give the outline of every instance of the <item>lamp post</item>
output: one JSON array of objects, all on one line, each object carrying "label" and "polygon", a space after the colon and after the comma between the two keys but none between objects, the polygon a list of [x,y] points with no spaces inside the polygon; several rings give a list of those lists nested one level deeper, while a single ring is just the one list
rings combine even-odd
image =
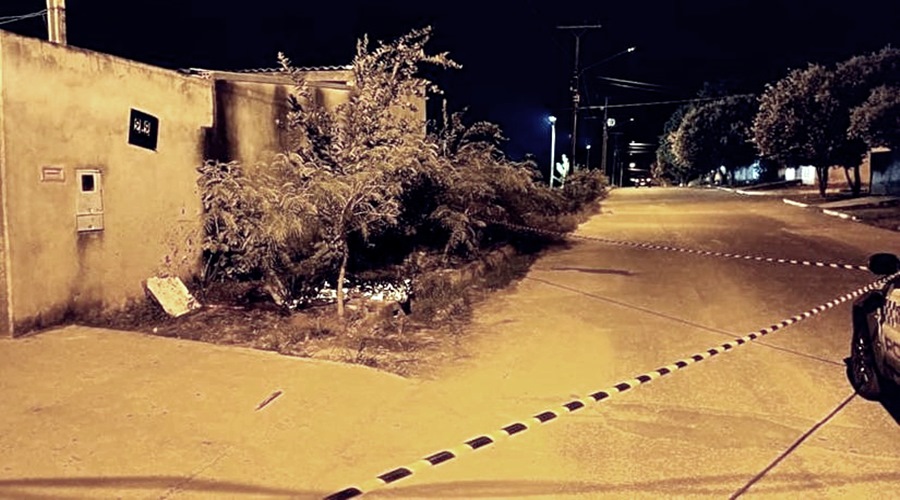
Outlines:
[{"label": "lamp post", "polygon": [[586,170],[590,170],[590,162],[589,164],[590,159],[590,155],[591,145],[587,143],[586,148],[586,157],[585,168]]},{"label": "lamp post", "polygon": [[551,141],[550,164],[550,170],[549,185],[552,189],[553,184],[554,174],[555,150],[556,134],[555,128],[556,117],[551,115],[548,120],[551,125]]}]

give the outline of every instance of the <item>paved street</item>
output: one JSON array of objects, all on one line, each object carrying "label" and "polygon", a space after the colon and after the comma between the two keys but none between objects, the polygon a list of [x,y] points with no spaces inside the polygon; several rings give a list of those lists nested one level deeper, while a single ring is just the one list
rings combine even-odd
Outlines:
[{"label": "paved street", "polygon": [[[316,498],[546,410],[788,318],[875,280],[865,272],[739,260],[573,240],[568,247],[546,252],[523,281],[480,305],[470,331],[462,339],[470,356],[458,364],[438,368],[427,380],[405,380],[360,367],[285,358],[267,353],[75,327],[0,344],[0,427],[7,429],[0,437],[0,498]],[[374,498],[727,498],[749,485],[748,498],[891,498],[900,479],[900,426],[887,407],[852,396],[843,363],[849,348],[849,304],[845,305],[487,448],[415,474],[367,496]],[[783,204],[780,198],[744,197],[719,190],[617,189],[599,213],[578,229],[581,235],[715,251],[861,265],[872,252],[900,250],[900,235]],[[259,412],[254,407],[275,389],[284,393]],[[792,445],[821,423],[798,447]]]}]

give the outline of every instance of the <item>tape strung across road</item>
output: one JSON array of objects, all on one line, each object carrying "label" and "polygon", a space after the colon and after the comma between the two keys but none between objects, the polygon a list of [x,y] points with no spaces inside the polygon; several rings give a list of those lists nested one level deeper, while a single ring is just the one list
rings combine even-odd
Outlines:
[{"label": "tape strung across road", "polygon": [[586,398],[575,399],[557,407],[538,413],[527,420],[510,424],[493,433],[479,436],[469,440],[456,447],[440,451],[402,467],[396,468],[367,481],[327,496],[324,500],[342,500],[356,497],[396,482],[418,472],[452,460],[466,453],[475,451],[559,418],[584,408],[589,404],[595,404],[669,374],[758,339],[823,312],[882,286],[887,282],[900,276],[900,272],[880,279],[856,290],[780,322],[733,340],[616,384],[611,387],[592,393]]},{"label": "tape strung across road", "polygon": [[676,247],[664,245],[616,240],[598,237],[587,236],[540,229],[509,223],[495,223],[495,224],[519,230],[550,235],[563,238],[570,238],[601,242],[601,243],[654,250],[660,250],[706,256],[729,258],[739,260],[818,267],[850,270],[869,271],[867,266],[837,263],[829,263],[803,260],[747,255]]}]

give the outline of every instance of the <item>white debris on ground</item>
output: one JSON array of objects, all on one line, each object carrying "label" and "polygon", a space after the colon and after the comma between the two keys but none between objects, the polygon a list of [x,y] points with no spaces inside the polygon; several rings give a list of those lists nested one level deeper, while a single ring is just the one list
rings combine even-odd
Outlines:
[{"label": "white debris on ground", "polygon": [[[405,279],[400,282],[377,281],[367,282],[363,282],[357,285],[350,287],[344,287],[344,294],[348,299],[361,298],[368,300],[383,302],[398,302],[402,303],[407,301],[412,291],[412,279]],[[311,301],[317,302],[332,303],[336,301],[337,297],[337,290],[328,283],[324,281],[317,294]],[[299,301],[295,301],[295,306],[298,305]]]},{"label": "white debris on ground", "polygon": [[144,285],[153,298],[164,310],[168,314],[174,317],[178,317],[188,313],[201,307],[200,303],[194,298],[180,279],[176,277],[151,277],[145,281]]}]

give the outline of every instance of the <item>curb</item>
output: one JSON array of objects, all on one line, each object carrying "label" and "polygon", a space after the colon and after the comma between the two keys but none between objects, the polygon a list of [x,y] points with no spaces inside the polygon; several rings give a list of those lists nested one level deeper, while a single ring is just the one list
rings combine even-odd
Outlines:
[{"label": "curb", "polygon": [[748,191],[740,189],[738,189],[734,191],[734,192],[741,195],[750,196],[763,196],[767,195],[768,191]]},{"label": "curb", "polygon": [[[823,214],[831,216],[840,218],[845,220],[858,221],[859,219],[855,216],[842,212],[830,209],[819,209]],[[783,198],[782,201],[786,204],[803,208],[807,208],[811,206],[811,205],[791,200],[787,198]]]},{"label": "curb", "polygon": [[832,216],[838,217],[847,220],[857,221],[856,217],[845,213],[833,210],[827,209],[822,209],[822,213]]},{"label": "curb", "polygon": [[807,208],[811,205],[791,200],[787,198],[783,198],[782,201],[786,204],[803,208]]}]

